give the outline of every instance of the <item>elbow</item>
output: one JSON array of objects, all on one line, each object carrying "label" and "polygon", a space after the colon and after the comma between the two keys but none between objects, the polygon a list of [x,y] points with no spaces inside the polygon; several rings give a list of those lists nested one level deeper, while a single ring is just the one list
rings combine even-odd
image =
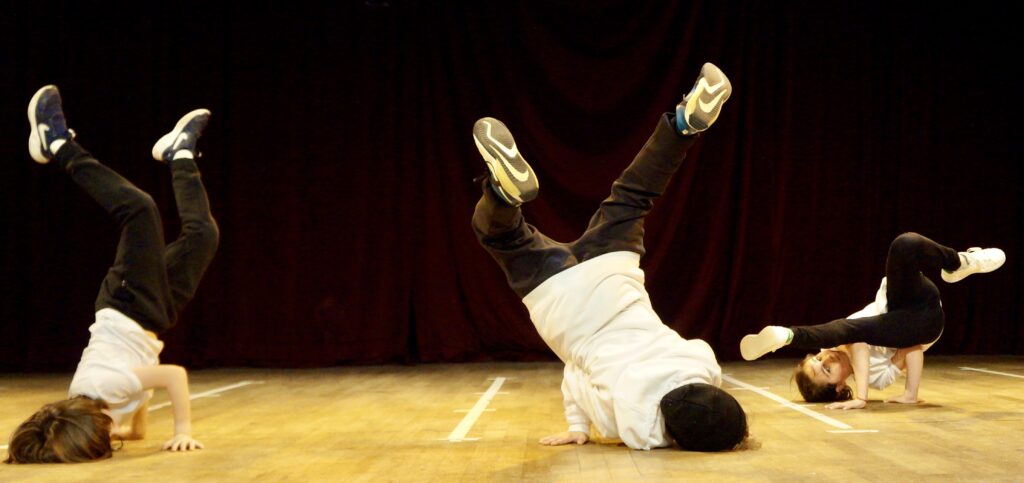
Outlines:
[{"label": "elbow", "polygon": [[187,370],[183,366],[177,365],[168,365],[169,368],[176,377],[187,378]]},{"label": "elbow", "polygon": [[169,372],[169,386],[174,385],[179,385],[188,388],[188,375],[187,371],[184,367],[177,365],[168,365],[167,368]]}]

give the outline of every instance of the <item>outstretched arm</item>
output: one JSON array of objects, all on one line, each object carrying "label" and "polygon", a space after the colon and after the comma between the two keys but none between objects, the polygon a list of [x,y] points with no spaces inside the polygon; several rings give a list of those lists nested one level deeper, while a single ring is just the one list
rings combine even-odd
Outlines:
[{"label": "outstretched arm", "polygon": [[832,403],[826,406],[827,409],[860,409],[866,407],[867,403],[868,390],[869,358],[869,346],[865,343],[856,343],[847,345],[851,361],[856,387],[856,393],[855,398],[847,401]]},{"label": "outstretched arm", "polygon": [[905,387],[905,391],[902,395],[887,399],[885,402],[891,402],[909,404],[915,404],[919,402],[918,397],[918,391],[920,382],[923,372],[923,357],[924,349],[920,344],[906,349],[900,349],[897,353],[897,357],[902,356],[903,361],[894,361],[898,365],[905,366],[907,373],[907,377]]},{"label": "outstretched arm", "polygon": [[574,443],[580,445],[587,443],[589,440],[589,429],[590,419],[576,403],[573,397],[569,386],[570,382],[568,378],[572,377],[571,368],[567,365],[562,384],[563,402],[566,419],[569,425],[568,431],[544,437],[539,440],[540,444],[553,446]]},{"label": "outstretched arm", "polygon": [[174,418],[174,437],[163,445],[163,449],[174,451],[185,451],[204,448],[202,444],[191,437],[191,419],[189,390],[187,372],[183,367],[175,365],[158,365],[156,366],[140,367],[133,370],[145,389],[158,388],[166,388],[171,402]]}]

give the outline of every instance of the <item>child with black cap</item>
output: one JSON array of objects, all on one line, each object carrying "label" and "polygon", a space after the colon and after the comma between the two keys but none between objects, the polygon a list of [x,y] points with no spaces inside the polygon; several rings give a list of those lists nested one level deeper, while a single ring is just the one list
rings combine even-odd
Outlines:
[{"label": "child with black cap", "polygon": [[646,450],[676,444],[685,450],[714,451],[733,449],[747,438],[747,423],[744,411],[733,397],[721,389],[721,370],[709,345],[701,340],[685,340],[662,322],[652,307],[638,262],[643,254],[643,222],[656,197],[662,193],[696,137],[716,120],[732,86],[720,69],[707,62],[692,90],[671,114],[661,116],[653,134],[631,164],[612,185],[610,196],[603,202],[582,237],[570,244],[555,242],[524,221],[519,205],[536,197],[539,188],[534,172],[522,157],[509,130],[498,119],[482,118],[474,126],[474,139],[490,171],[471,223],[480,242],[504,270],[511,287],[523,300],[540,335],[565,364],[562,388],[568,432],[540,439],[543,445],[586,444],[591,423],[606,438],[620,438],[629,448]]}]

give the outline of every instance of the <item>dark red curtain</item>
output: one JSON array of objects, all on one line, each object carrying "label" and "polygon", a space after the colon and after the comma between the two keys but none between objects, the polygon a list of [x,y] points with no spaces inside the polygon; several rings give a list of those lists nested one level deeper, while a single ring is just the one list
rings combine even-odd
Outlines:
[{"label": "dark red curtain", "polygon": [[432,2],[369,0],[315,3],[213,2],[109,9],[83,2],[6,2],[0,13],[0,216],[0,295],[0,370],[67,370],[74,366],[87,340],[95,291],[114,253],[117,227],[64,176],[32,162],[25,151],[25,105],[35,89],[50,82],[60,85],[69,121],[82,145],[158,199],[169,235],[178,230],[168,172],[147,156],[151,145],[184,111],[205,106],[214,112],[199,161],[222,232],[221,249],[179,326],[167,333],[165,359],[195,367],[234,365],[297,367],[350,363],[516,360],[552,358],[497,267],[476,243],[468,223],[479,189],[471,180],[485,171],[470,137],[474,119],[490,115],[506,121],[540,178],[541,196],[524,210],[530,221],[558,240],[577,238],[614,178],[643,144],[661,112],[671,109],[709,59],[730,75],[735,91],[719,121],[699,142],[648,221],[644,264],[655,309],[683,336],[705,338],[724,360],[736,358],[739,337],[768,323],[811,324],[847,315],[870,301],[881,277],[889,241],[903,231],[917,231],[960,250],[974,245],[1003,247],[1009,260],[999,272],[952,285],[939,282],[947,314],[946,332],[933,352],[1021,354],[1024,350],[1021,140],[1021,28],[1000,2],[955,9],[884,2]]}]

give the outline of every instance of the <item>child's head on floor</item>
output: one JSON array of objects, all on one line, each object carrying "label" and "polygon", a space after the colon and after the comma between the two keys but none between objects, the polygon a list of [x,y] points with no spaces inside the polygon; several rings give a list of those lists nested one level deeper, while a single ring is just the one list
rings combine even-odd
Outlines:
[{"label": "child's head on floor", "polygon": [[98,401],[82,396],[47,404],[24,422],[15,430],[10,439],[6,463],[66,463],[83,462],[108,458],[112,455],[111,436],[112,419],[102,411],[107,407],[102,401]]},{"label": "child's head on floor", "polygon": [[723,451],[735,448],[747,438],[748,431],[746,414],[738,402],[732,395],[713,385],[702,383],[694,383],[681,386],[667,393],[661,400],[660,405],[667,431],[681,449],[693,451]]}]

